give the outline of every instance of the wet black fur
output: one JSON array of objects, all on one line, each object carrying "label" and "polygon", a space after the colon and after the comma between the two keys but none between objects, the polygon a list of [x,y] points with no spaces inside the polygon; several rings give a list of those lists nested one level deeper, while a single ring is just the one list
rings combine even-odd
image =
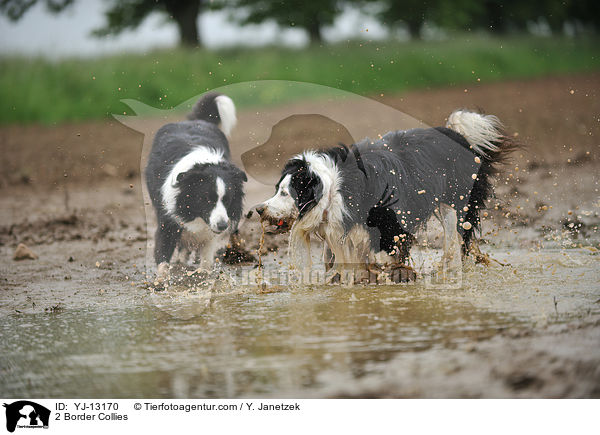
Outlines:
[{"label": "wet black fur", "polygon": [[[511,152],[515,151],[521,146],[514,141],[503,132],[503,137],[501,142],[494,144],[500,146],[500,151],[496,152],[487,152],[487,156],[479,156],[481,159],[481,164],[477,173],[477,178],[474,183],[469,196],[468,211],[465,216],[464,219],[472,224],[472,228],[468,230],[463,230],[462,238],[463,238],[462,250],[463,254],[468,255],[470,243],[476,231],[480,231],[480,212],[485,209],[487,200],[491,198],[493,194],[493,186],[492,181],[493,177],[499,173],[500,166],[506,163]],[[451,139],[476,155],[467,141],[462,135],[449,128],[439,127],[435,129],[446,135]]]},{"label": "wet black fur", "polygon": [[[380,233],[379,250],[389,254],[393,252],[397,255],[398,259],[401,263],[406,263],[409,257],[411,247],[415,240],[414,236],[408,233],[402,228],[395,212],[391,209],[384,207],[374,207],[369,210],[367,221],[367,227],[374,227],[378,229]],[[394,236],[397,236],[399,240],[397,242]]]},{"label": "wet black fur", "polygon": [[[458,224],[457,229],[463,240],[463,253],[467,254],[473,234],[480,226],[479,212],[485,208],[485,202],[492,194],[491,178],[497,171],[497,167],[514,148],[514,144],[505,137],[500,144],[501,151],[480,157],[481,164],[475,162],[476,154],[462,135],[445,127],[390,132],[377,141],[366,139],[349,147],[343,145],[321,151],[335,161],[342,178],[341,192],[347,212],[344,222],[346,231],[358,224],[366,225],[371,238],[372,249],[395,253],[401,263],[407,262],[416,231],[427,222],[438,206],[443,203],[453,206],[457,212]],[[292,173],[292,191],[298,208],[304,207],[304,214],[316,204],[322,195],[322,186],[308,170],[307,161],[296,158],[288,162],[281,177]],[[471,222],[472,228],[466,231],[460,224],[465,221]],[[476,181],[471,177],[477,173]]]}]

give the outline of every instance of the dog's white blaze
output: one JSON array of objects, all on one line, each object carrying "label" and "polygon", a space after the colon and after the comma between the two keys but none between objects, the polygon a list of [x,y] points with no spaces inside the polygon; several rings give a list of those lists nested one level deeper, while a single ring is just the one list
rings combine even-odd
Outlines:
[{"label": "dog's white blaze", "polygon": [[282,180],[279,185],[279,189],[273,197],[263,203],[268,215],[274,218],[294,218],[297,213],[297,208],[292,196],[290,195],[289,188],[291,179],[291,175],[287,174]]},{"label": "dog's white blaze", "polygon": [[216,164],[224,160],[223,151],[217,150],[213,148],[205,146],[198,146],[176,163],[171,170],[161,188],[161,194],[164,207],[169,215],[174,216],[175,212],[177,197],[179,190],[176,186],[177,182],[177,178],[179,174],[189,171],[195,164]]},{"label": "dog's white blaze", "polygon": [[237,122],[235,105],[229,96],[221,95],[215,98],[215,100],[221,122],[221,129],[227,137],[229,137],[233,128],[234,128]]},{"label": "dog's white blaze", "polygon": [[475,152],[486,157],[486,151],[497,152],[501,149],[493,142],[499,142],[503,136],[501,132],[502,128],[502,124],[496,116],[492,115],[484,115],[473,112],[458,110],[453,112],[449,115],[446,127],[455,131],[464,136]]},{"label": "dog's white blaze", "polygon": [[226,186],[222,178],[218,177],[217,177],[216,181],[217,193],[219,200],[220,200],[225,196],[226,190]]},{"label": "dog's white blaze", "polygon": [[211,229],[216,232],[218,231],[217,225],[223,221],[229,223],[229,219],[227,213],[227,211],[222,201],[223,198],[226,192],[226,186],[223,180],[219,177],[217,177],[216,182],[216,186],[218,198],[217,202],[215,206],[210,215],[209,222]]}]

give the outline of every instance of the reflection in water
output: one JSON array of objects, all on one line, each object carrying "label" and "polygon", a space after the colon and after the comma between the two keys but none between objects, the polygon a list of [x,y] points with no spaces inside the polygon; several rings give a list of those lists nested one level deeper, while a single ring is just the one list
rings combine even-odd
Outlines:
[{"label": "reflection in water", "polygon": [[[537,323],[543,315],[550,321],[562,320],[554,312],[553,297],[558,295],[559,311],[579,315],[599,297],[597,258],[582,251],[571,250],[567,259],[562,252],[518,253],[524,263],[507,268],[484,268],[478,265],[466,272],[462,288],[441,290],[420,285],[304,288],[259,295],[255,289],[220,289],[207,298],[201,290],[195,294],[165,293],[145,296],[144,303],[121,307],[71,310],[50,314],[7,315],[0,318],[2,341],[0,384],[5,397],[228,397],[250,395],[287,395],[304,397],[342,378],[378,374],[382,364],[399,352],[418,352],[431,348],[456,345],[489,337],[508,327]],[[190,306],[196,315],[183,318],[168,308]],[[557,267],[563,269],[561,274],[553,273]],[[509,259],[507,254],[499,260]]]},{"label": "reflection in water", "polygon": [[52,315],[11,316],[2,321],[3,349],[12,349],[11,355],[3,355],[3,389],[6,395],[73,396],[183,396],[216,397],[296,391],[313,386],[321,370],[332,370],[359,376],[369,371],[369,362],[388,360],[395,352],[419,350],[441,343],[491,335],[512,319],[478,310],[467,303],[458,304],[439,300],[432,294],[412,286],[404,288],[355,288],[351,299],[347,289],[333,288],[259,295],[252,292],[222,295],[200,316],[187,320],[178,319],[151,305],[101,312],[94,310],[69,311]]}]

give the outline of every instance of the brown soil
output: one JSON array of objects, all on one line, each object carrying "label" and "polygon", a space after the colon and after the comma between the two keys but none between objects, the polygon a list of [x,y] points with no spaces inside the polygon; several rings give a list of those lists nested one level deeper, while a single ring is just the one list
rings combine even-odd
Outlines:
[{"label": "brown soil", "polygon": [[[145,289],[146,220],[140,175],[140,161],[144,137],[114,120],[52,126],[12,126],[0,128],[0,302],[0,313],[53,311],[57,307],[82,307],[97,303],[118,303],[136,297],[131,288]],[[539,245],[542,235],[563,229],[573,232],[573,241],[597,250],[599,213],[580,215],[578,209],[594,209],[600,198],[598,190],[600,119],[600,73],[479,85],[467,88],[435,89],[377,98],[381,101],[399,109],[428,124],[440,126],[451,111],[458,107],[480,107],[500,117],[513,135],[528,147],[515,157],[515,167],[510,168],[497,189],[496,209],[489,214],[500,239],[515,239],[524,248]],[[589,343],[598,341],[599,322],[591,320],[581,327],[549,328],[525,332],[526,338],[504,334],[470,349],[444,349],[437,358],[447,371],[455,360],[459,371],[474,376],[473,385],[504,383],[497,396],[586,397],[600,395],[600,356]],[[358,391],[327,391],[324,395],[464,397],[481,395],[481,388],[434,378],[440,367],[416,368],[403,355],[389,365],[390,378],[380,385],[370,385]],[[249,182],[248,206],[268,197],[273,188]],[[34,260],[12,261],[13,252],[19,243],[25,243],[40,257]],[[259,242],[256,223],[250,223],[244,234],[253,250]],[[277,250],[283,238],[267,238],[268,248]],[[155,130],[164,120],[144,120],[149,130]],[[238,155],[248,147],[234,139],[232,145]],[[407,385],[395,385],[393,379],[414,379]],[[551,350],[563,343],[568,353]],[[240,131],[247,128],[241,115]],[[358,121],[364,114],[355,114]]]}]

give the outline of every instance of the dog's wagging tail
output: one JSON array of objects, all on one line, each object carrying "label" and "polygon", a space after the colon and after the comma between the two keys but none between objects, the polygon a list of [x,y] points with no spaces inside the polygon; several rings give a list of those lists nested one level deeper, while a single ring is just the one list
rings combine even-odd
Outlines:
[{"label": "dog's wagging tail", "polygon": [[505,133],[498,117],[458,109],[450,115],[445,127],[392,131],[377,140],[366,139],[349,147],[342,145],[321,151],[306,151],[290,159],[284,167],[274,196],[256,208],[262,219],[278,225],[290,227],[290,255],[297,254],[302,246],[308,251],[312,234],[325,241],[327,254],[338,271],[350,266],[355,269],[372,270],[371,266],[383,263],[407,266],[411,248],[417,231],[433,216],[439,217],[445,230],[444,255],[449,259],[451,234],[461,235],[462,254],[467,256],[475,241],[474,234],[481,227],[479,214],[492,194],[492,178],[516,145]]},{"label": "dog's wagging tail", "polygon": [[469,196],[468,210],[464,220],[472,225],[472,229],[464,229],[462,251],[464,255],[468,255],[475,230],[480,231],[480,211],[486,208],[486,201],[491,198],[493,191],[492,178],[500,172],[501,166],[507,163],[511,153],[522,146],[507,134],[503,124],[496,116],[482,114],[465,110],[456,110],[449,115],[446,127],[456,132],[468,141],[468,148],[480,156],[481,164],[478,171]]}]

